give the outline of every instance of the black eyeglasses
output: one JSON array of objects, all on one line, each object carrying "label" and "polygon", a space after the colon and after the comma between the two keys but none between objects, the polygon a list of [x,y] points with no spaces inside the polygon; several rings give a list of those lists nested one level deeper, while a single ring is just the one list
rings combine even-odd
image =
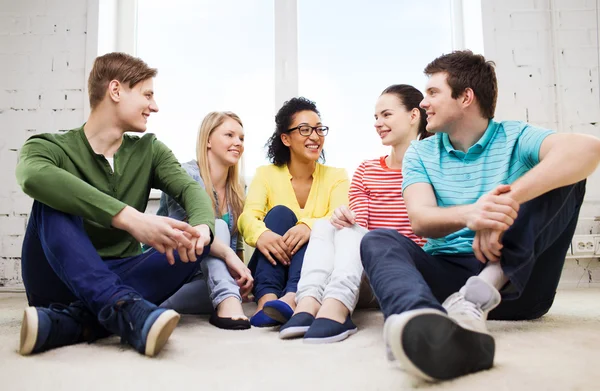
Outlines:
[{"label": "black eyeglasses", "polygon": [[328,133],[329,127],[327,126],[319,126],[313,127],[309,125],[305,124],[302,124],[294,128],[288,129],[289,132],[296,130],[298,130],[300,135],[305,137],[309,137],[313,132],[314,131],[316,131],[317,135],[323,137],[327,135]]}]

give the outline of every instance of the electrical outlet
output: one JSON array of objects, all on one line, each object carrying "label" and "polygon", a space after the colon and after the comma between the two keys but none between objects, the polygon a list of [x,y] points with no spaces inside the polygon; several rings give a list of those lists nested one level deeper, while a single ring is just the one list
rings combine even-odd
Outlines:
[{"label": "electrical outlet", "polygon": [[572,252],[574,256],[593,255],[598,251],[600,251],[600,248],[598,247],[598,243],[600,240],[600,235],[575,235],[572,240]]}]

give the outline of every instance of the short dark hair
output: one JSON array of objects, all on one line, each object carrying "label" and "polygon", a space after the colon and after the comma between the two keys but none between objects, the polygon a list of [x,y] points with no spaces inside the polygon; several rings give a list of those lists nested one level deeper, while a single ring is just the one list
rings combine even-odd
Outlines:
[{"label": "short dark hair", "polygon": [[398,84],[387,87],[380,95],[389,94],[397,97],[405,108],[410,111],[416,108],[419,110],[420,116],[418,132],[418,139],[421,140],[433,135],[426,130],[427,122],[426,111],[420,107],[420,103],[423,99],[423,94],[413,86],[404,84]]},{"label": "short dark hair", "polygon": [[495,63],[491,61],[486,61],[483,55],[474,54],[469,50],[462,50],[443,55],[435,59],[425,67],[424,72],[427,76],[442,72],[447,73],[447,81],[452,90],[452,98],[456,99],[467,87],[472,89],[479,103],[481,114],[486,118],[490,119],[494,117],[498,92],[497,80],[495,70]]},{"label": "short dark hair", "polygon": [[[284,103],[275,116],[276,129],[265,145],[267,149],[267,158],[275,165],[280,166],[288,164],[290,160],[290,149],[281,141],[281,135],[289,132],[290,127],[295,115],[299,112],[306,111],[310,111],[315,112],[320,118],[320,114],[314,102],[303,97],[294,97]],[[326,159],[322,150],[320,158],[323,162]]]}]

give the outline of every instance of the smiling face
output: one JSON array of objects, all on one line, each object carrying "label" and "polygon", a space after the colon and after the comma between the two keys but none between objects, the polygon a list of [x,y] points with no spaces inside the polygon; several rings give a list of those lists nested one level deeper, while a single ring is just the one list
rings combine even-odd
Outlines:
[{"label": "smiling face", "polygon": [[444,72],[439,72],[431,75],[427,84],[425,96],[420,105],[426,112],[427,116],[427,125],[426,129],[430,132],[446,132],[453,127],[451,126],[463,118],[463,111],[460,103],[462,95],[458,96],[456,99],[452,98],[452,90],[447,81],[447,74]]},{"label": "smiling face", "polygon": [[319,136],[316,131],[312,131],[310,136],[301,136],[297,127],[301,125],[308,125],[312,127],[322,126],[320,117],[314,111],[299,111],[294,116],[290,128],[295,130],[282,134],[281,139],[284,145],[290,149],[290,154],[291,160],[297,159],[304,161],[318,161],[322,151],[325,139],[325,136]]},{"label": "smiling face", "polygon": [[227,116],[224,122],[211,133],[208,140],[208,154],[211,161],[217,160],[222,164],[227,167],[233,166],[237,164],[244,151],[244,131],[239,122]]},{"label": "smiling face", "polygon": [[419,110],[415,109],[408,111],[397,96],[388,93],[380,96],[377,101],[375,108],[375,128],[381,140],[383,145],[390,146],[398,145],[408,138],[412,139],[416,139],[418,130],[419,116]]},{"label": "smiling face", "polygon": [[118,101],[116,108],[116,114],[122,128],[127,131],[140,132],[145,132],[147,128],[147,121],[151,113],[158,112],[158,107],[154,99],[153,79],[149,78],[136,84],[131,89],[124,84],[113,81],[110,83],[111,93]]}]

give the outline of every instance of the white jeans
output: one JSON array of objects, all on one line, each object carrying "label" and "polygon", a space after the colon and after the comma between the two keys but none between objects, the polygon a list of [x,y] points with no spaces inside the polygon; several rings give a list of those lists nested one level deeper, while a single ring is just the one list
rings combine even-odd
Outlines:
[{"label": "white jeans", "polygon": [[369,231],[357,225],[339,230],[333,227],[328,220],[323,219],[316,222],[313,226],[309,242],[305,255],[296,297],[297,304],[304,297],[313,297],[320,303],[329,297],[341,301],[352,313],[357,303],[363,268],[360,257],[360,244],[362,237]]}]

